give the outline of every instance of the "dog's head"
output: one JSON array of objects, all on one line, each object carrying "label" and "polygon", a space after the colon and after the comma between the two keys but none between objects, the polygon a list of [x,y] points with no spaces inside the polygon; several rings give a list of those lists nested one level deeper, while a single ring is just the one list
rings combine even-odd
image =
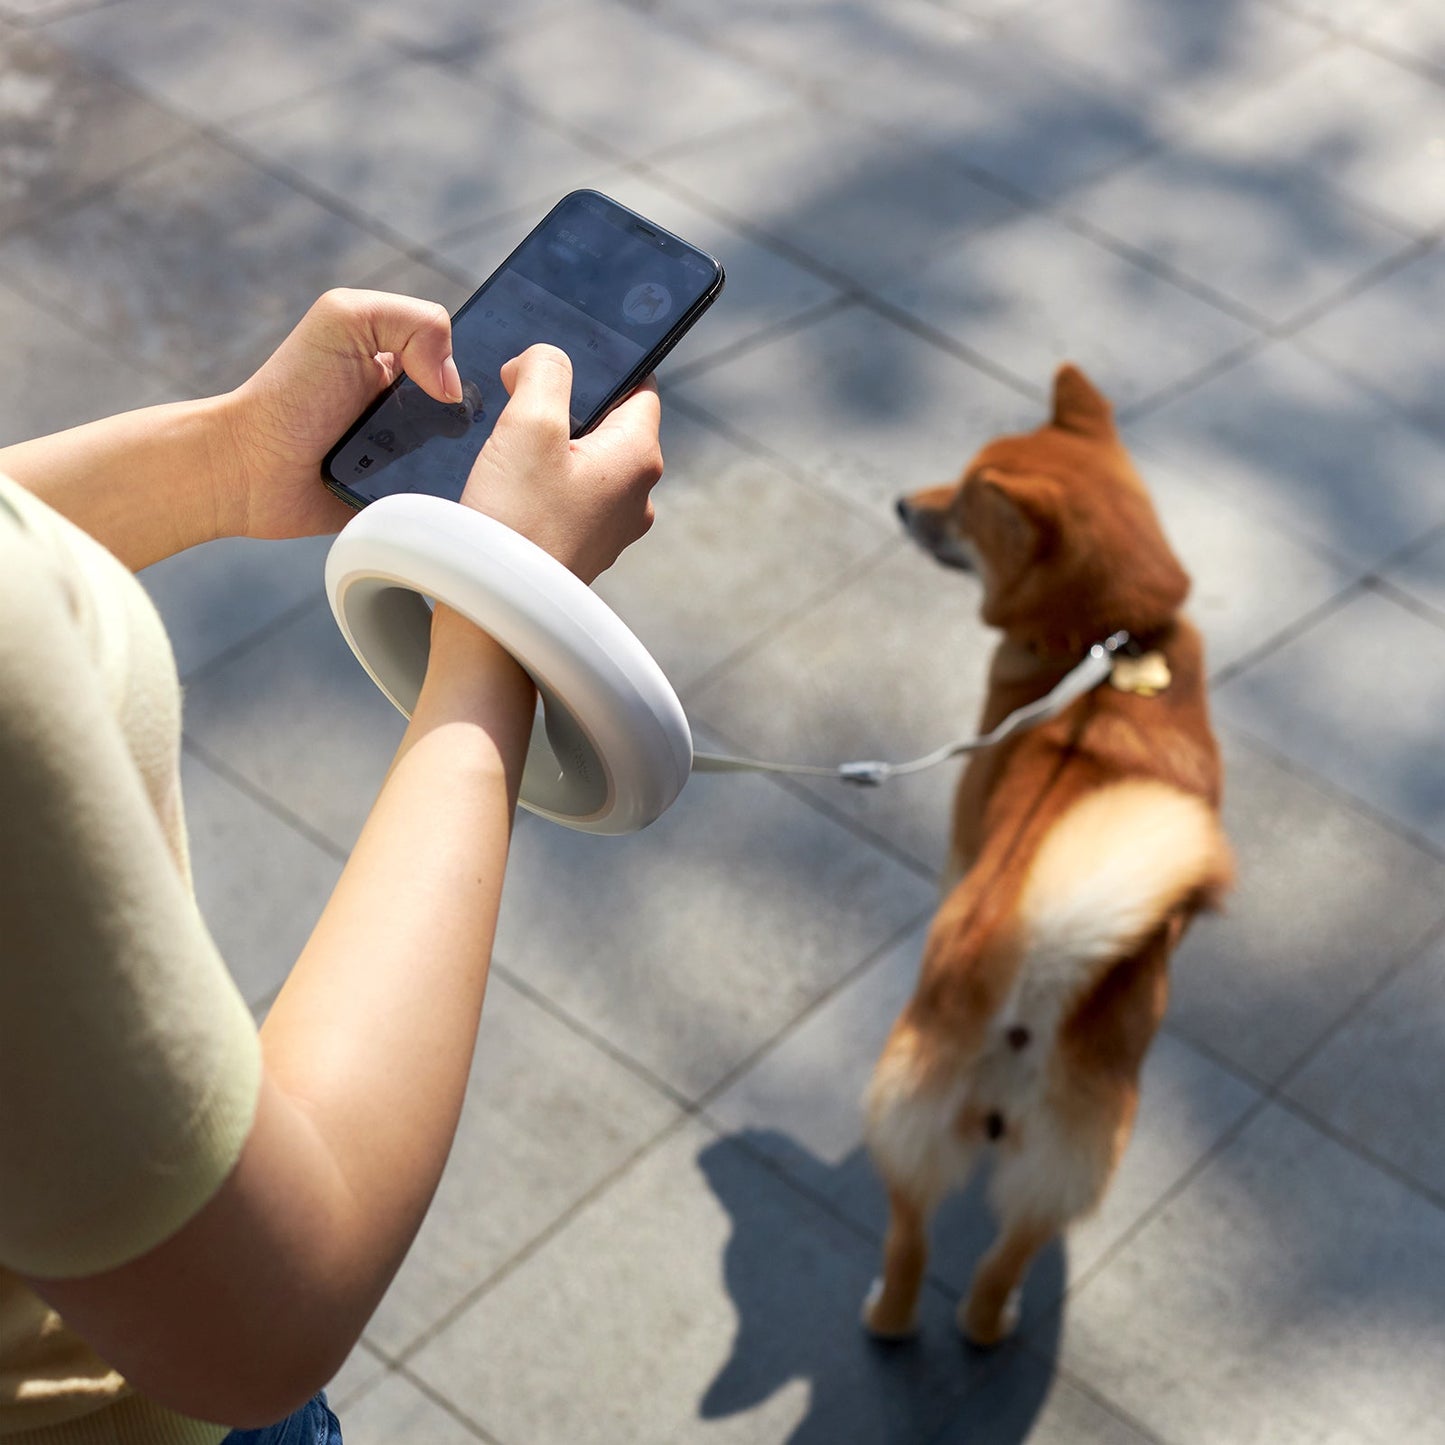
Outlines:
[{"label": "dog's head", "polygon": [[898,501],[898,511],[910,535],[941,562],[977,571],[984,587],[982,618],[1021,641],[1075,650],[1120,627],[1143,638],[1171,621],[1189,591],[1189,579],[1167,543],[1150,499],[1115,429],[1111,406],[1079,369],[1067,363],[1056,373],[1051,420],[1031,433],[995,439],[974,456],[957,483],[925,489]]}]

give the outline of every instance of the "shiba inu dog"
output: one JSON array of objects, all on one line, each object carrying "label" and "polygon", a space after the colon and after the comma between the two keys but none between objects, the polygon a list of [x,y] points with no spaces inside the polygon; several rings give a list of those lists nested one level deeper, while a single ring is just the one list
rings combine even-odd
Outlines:
[{"label": "shiba inu dog", "polygon": [[1110,679],[1053,719],[973,757],[955,797],[951,859],[943,896],[926,941],[917,991],[893,1027],[866,1092],[866,1140],[889,1193],[891,1209],[882,1276],[864,1306],[864,1324],[882,1338],[910,1334],[926,1262],[928,1218],[941,1199],[991,1155],[991,1200],[1001,1228],[958,1311],[962,1332],[981,1347],[1000,1342],[1016,1323],[1021,1280],[1038,1250],[1101,1200],[1132,1129],[1141,1063],[1165,1011],[1168,959],[1197,912],[1215,906],[1232,879],[1232,858],[1218,819],[1222,768],[1209,721],[1201,640],[1180,612],[1190,581],[1168,545],[1143,483],[1118,436],[1109,403],[1078,369],[1065,364],[1056,374],[1050,420],[1033,432],[994,440],[970,461],[958,483],[924,490],[898,503],[908,533],[942,562],[976,569],[983,586],[982,618],[1003,633],[991,666],[981,732],[1049,690],[1091,645],[1122,629],[1132,640]]}]

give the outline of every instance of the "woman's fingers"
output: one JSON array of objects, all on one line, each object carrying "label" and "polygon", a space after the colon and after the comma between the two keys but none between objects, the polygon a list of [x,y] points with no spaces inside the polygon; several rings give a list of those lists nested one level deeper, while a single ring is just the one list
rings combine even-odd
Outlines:
[{"label": "woman's fingers", "polygon": [[329,326],[340,329],[347,338],[371,357],[390,359],[390,373],[395,376],[399,367],[432,398],[449,403],[462,400],[461,380],[452,353],[451,324],[447,310],[438,303],[388,293],[339,289],[327,293],[318,304]]}]

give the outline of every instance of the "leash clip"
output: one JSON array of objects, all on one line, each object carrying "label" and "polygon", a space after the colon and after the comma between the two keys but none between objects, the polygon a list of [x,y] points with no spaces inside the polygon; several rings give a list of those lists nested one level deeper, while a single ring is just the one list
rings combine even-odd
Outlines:
[{"label": "leash clip", "polygon": [[860,787],[875,787],[881,785],[892,773],[893,765],[886,762],[874,760],[862,760],[845,763],[838,766],[837,772],[840,779]]}]

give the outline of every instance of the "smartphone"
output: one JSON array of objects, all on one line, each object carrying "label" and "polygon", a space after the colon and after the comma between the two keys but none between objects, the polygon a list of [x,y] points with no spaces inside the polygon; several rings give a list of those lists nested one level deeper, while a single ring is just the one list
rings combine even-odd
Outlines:
[{"label": "smartphone", "polygon": [[463,400],[454,404],[438,403],[404,375],[386,389],[323,459],[322,476],[326,485],[357,509],[385,495],[412,491],[459,500],[474,463],[508,398],[498,375],[503,364],[536,342],[549,342],[566,351],[574,367],[569,417],[574,438],[591,430],[659,364],[723,289],[725,271],[715,258],[599,192],[581,189],[565,196],[456,313],[452,321],[453,354],[462,380]]}]

